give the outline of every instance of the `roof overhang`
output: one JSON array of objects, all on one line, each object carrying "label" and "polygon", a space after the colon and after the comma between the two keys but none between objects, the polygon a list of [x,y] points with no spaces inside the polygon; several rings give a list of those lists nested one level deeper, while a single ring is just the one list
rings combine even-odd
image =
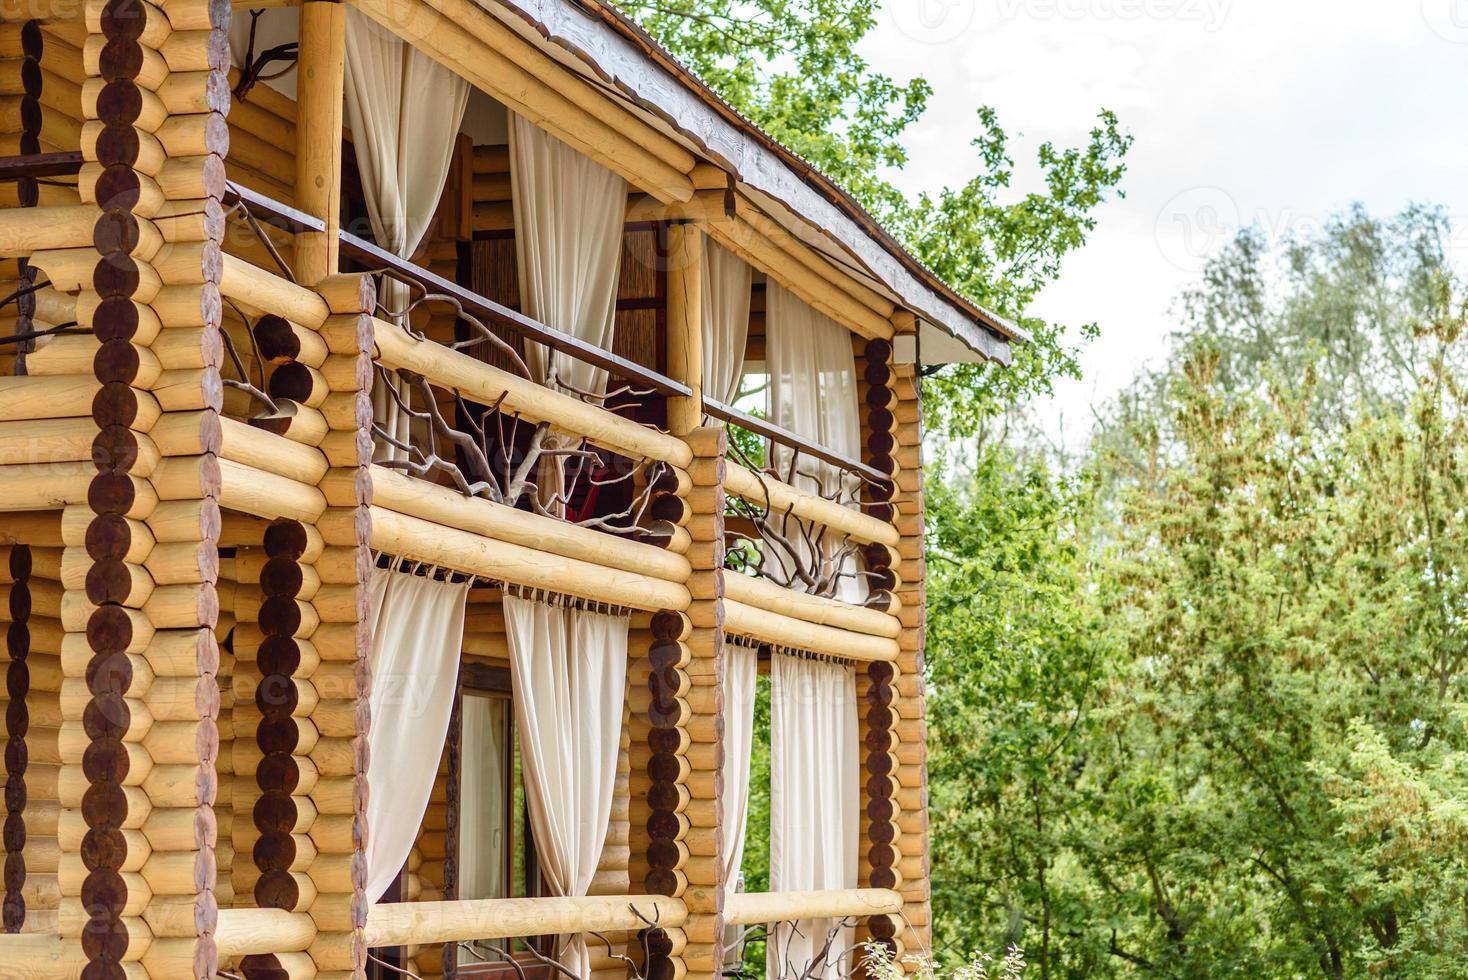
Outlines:
[{"label": "roof overhang", "polygon": [[738,113],[624,15],[596,0],[476,0],[479,5],[591,82],[616,91],[694,151],[728,172],[741,192],[772,207],[765,208],[793,234],[832,255],[919,318],[923,362],[931,364],[992,360],[1008,364],[1011,344],[1029,339],[1020,327],[964,299],[912,256],[843,190]]}]

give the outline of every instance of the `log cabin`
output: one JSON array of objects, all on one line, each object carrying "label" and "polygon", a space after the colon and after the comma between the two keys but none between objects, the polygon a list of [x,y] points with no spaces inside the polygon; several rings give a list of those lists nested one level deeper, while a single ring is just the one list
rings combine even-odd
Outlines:
[{"label": "log cabin", "polygon": [[[921,374],[930,365],[1007,359],[1023,332],[941,283],[831,181],[748,122],[630,21],[598,0],[182,0],[17,0],[0,21],[0,590],[4,590],[4,855],[0,975],[24,978],[566,977],[570,980],[675,980],[745,975],[757,940],[768,976],[815,980],[852,974],[864,943],[922,956],[930,940],[924,722]],[[769,797],[765,888],[742,879],[749,798]],[[752,787],[752,744],[768,745],[768,786]]]}]

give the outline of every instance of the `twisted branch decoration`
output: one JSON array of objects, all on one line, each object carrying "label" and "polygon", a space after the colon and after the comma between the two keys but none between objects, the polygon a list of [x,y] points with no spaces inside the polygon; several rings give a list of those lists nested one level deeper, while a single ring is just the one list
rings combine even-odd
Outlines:
[{"label": "twisted branch decoration", "polygon": [[817,496],[844,506],[859,502],[859,488],[872,482],[860,474],[848,474],[828,491],[820,473],[800,468],[801,452],[791,448],[782,474],[777,466],[761,467],[753,463],[736,441],[729,441],[729,453],[755,475],[764,491],[762,504],[730,495],[727,499],[728,513],[752,523],[757,536],[731,530],[730,534],[744,546],[728,549],[729,567],[770,580],[785,588],[827,598],[838,596],[845,581],[873,581],[878,576],[856,567],[855,559],[862,554],[862,546],[843,533],[835,542],[836,532],[829,527],[799,518],[790,507],[780,512],[771,506],[770,478],[795,486],[797,477],[818,488]]},{"label": "twisted branch decoration", "polygon": [[[415,428],[416,438],[401,439],[375,420],[372,431],[381,444],[397,448],[403,458],[381,460],[378,464],[424,480],[444,474],[460,493],[516,508],[527,508],[539,515],[623,535],[641,536],[666,463],[648,458],[634,460],[591,446],[586,440],[555,431],[548,421],[531,422],[504,409],[504,396],[488,407],[468,402],[457,389],[451,390],[458,423],[450,423],[443,413],[432,382],[419,374],[375,365],[379,384],[386,390],[394,407]],[[581,491],[619,486],[631,482],[635,488],[627,505],[614,512],[569,519],[572,502]],[[564,478],[546,486],[547,473],[560,474]],[[524,454],[516,452],[524,432]],[[561,461],[561,466],[542,466],[549,461]],[[598,476],[604,469],[613,471],[611,476]]]}]

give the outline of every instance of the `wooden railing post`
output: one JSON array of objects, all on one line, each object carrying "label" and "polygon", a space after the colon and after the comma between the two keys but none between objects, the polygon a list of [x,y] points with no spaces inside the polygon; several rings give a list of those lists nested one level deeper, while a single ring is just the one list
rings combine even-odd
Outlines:
[{"label": "wooden railing post", "polygon": [[325,232],[304,232],[296,237],[294,271],[299,281],[312,284],[338,271],[342,153],[346,4],[337,0],[307,0],[301,4],[299,23],[299,58],[297,66],[297,95],[295,204],[298,209],[325,222]]},{"label": "wooden railing post", "polygon": [[668,407],[669,430],[673,435],[686,436],[701,424],[703,383],[702,298],[704,289],[702,256],[705,245],[702,233],[695,224],[671,221],[666,227],[667,309],[667,363],[669,376],[692,389],[691,397],[670,397]]},{"label": "wooden railing post", "polygon": [[319,525],[325,548],[315,565],[321,584],[316,603],[322,621],[314,639],[319,660],[316,708],[308,715],[319,739],[309,754],[318,780],[310,795],[318,814],[311,833],[318,853],[307,872],[318,894],[308,909],[319,933],[308,950],[322,976],[342,980],[361,976],[366,964],[366,824],[370,675],[370,600],[367,586],[373,570],[370,542],[371,383],[375,286],[367,276],[339,275],[322,280],[316,287],[329,306],[336,329],[325,332],[332,355],[350,361],[354,369],[339,373],[321,410],[331,428],[321,447],[332,464],[319,486],[329,506]]},{"label": "wooden railing post", "polygon": [[712,978],[719,974],[723,961],[723,908],[726,885],[725,867],[730,830],[723,825],[724,708],[722,682],[724,670],[724,522],[725,500],[723,484],[728,435],[722,426],[698,428],[685,435],[696,455],[690,471],[693,486],[689,498],[691,543],[688,556],[693,570],[689,586],[691,592],[688,679],[690,712],[687,749],[691,790],[686,815],[690,859],[686,874],[690,885],[685,900],[688,910],[686,965],[691,977]]}]

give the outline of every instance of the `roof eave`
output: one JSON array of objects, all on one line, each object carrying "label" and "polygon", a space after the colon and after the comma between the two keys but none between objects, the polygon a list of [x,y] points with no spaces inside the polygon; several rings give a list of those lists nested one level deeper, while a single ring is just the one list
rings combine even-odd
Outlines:
[{"label": "roof eave", "polygon": [[[679,62],[625,14],[597,0],[477,0],[488,7],[499,6],[584,63],[593,74],[660,119],[744,184],[777,200],[839,244],[898,296],[901,302],[978,355],[1007,364],[1010,360],[1010,342],[1026,342],[1029,336],[1015,324],[967,300],[918,261],[844,190],[749,121]],[[637,69],[649,62],[661,70],[661,77]]]}]

